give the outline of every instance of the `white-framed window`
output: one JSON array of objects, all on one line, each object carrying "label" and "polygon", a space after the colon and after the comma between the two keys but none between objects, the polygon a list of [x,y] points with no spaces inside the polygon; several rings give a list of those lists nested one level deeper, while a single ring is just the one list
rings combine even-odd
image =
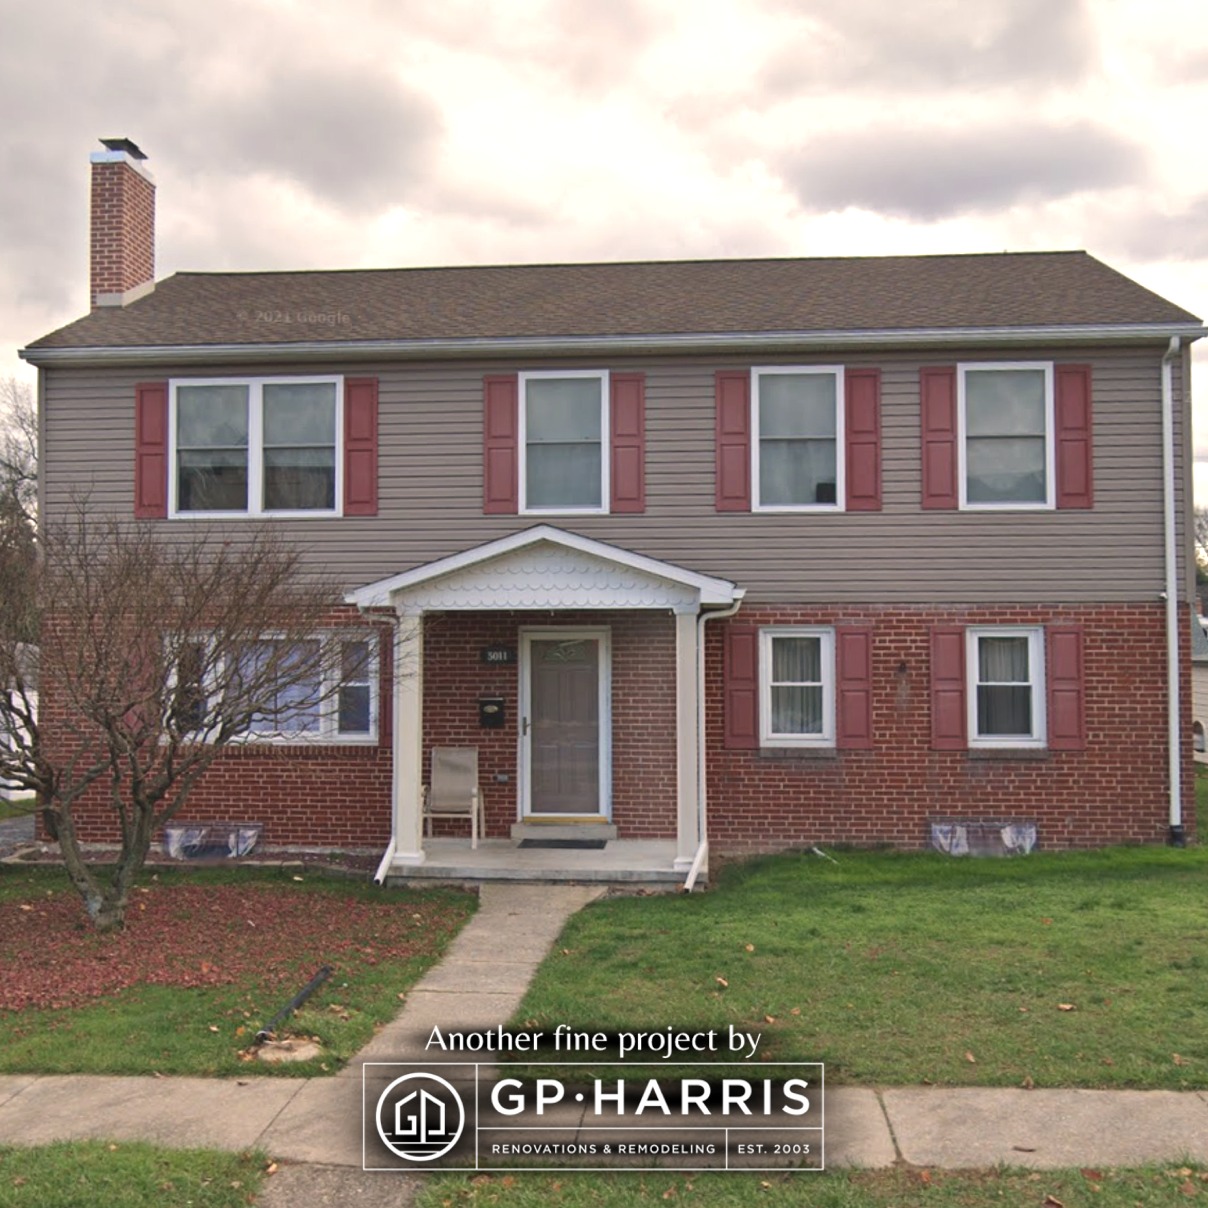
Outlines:
[{"label": "white-framed window", "polygon": [[609,383],[607,371],[568,370],[520,373],[519,377],[520,403],[519,479],[521,512],[607,512],[609,507]]},{"label": "white-framed window", "polygon": [[968,363],[957,366],[960,507],[971,509],[1052,509],[1055,504],[1054,379],[1052,362],[1007,362],[1003,363]]},{"label": "white-framed window", "polygon": [[340,515],[342,495],[343,378],[339,376],[312,377],[178,379],[170,383],[169,432],[169,515],[176,517],[285,516]]},{"label": "white-framed window", "polygon": [[829,511],[845,509],[844,454],[844,372],[841,366],[758,367],[751,370],[753,510],[765,511]]},{"label": "white-framed window", "polygon": [[[378,641],[374,635],[353,631],[324,632],[284,650],[284,639],[267,636],[246,646],[239,663],[251,675],[274,659],[284,670],[282,687],[271,702],[271,707],[256,714],[242,732],[245,742],[306,743],[370,743],[378,738]],[[215,703],[219,683],[238,683],[238,673],[230,677],[211,669],[215,656],[203,636],[181,646],[170,691],[170,706],[175,724],[185,733],[201,731]],[[307,669],[301,676],[288,675],[290,655],[294,650]]]},{"label": "white-framed window", "polygon": [[974,747],[1044,747],[1046,740],[1046,711],[1043,628],[994,626],[971,628],[966,631],[966,660],[969,746]]},{"label": "white-framed window", "polygon": [[835,745],[835,659],[834,632],[831,628],[787,626],[761,629],[759,637],[760,745],[774,747],[826,747]]}]

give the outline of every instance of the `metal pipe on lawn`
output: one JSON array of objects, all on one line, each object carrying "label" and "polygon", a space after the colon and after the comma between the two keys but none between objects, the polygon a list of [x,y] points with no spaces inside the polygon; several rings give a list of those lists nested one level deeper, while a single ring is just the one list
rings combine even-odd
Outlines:
[{"label": "metal pipe on lawn", "polygon": [[[697,750],[697,791],[699,844],[707,844],[707,779],[705,687],[705,625],[707,621],[732,617],[740,609],[745,593],[745,589],[738,589],[733,605],[718,611],[702,612],[698,619],[697,716],[698,743]],[[694,864],[684,888],[690,891],[700,870],[694,860]]]},{"label": "metal pipe on lawn", "polygon": [[1165,555],[1165,599],[1167,662],[1169,795],[1169,844],[1176,847],[1185,846],[1185,832],[1182,820],[1181,734],[1180,705],[1179,609],[1176,502],[1174,476],[1174,400],[1172,364],[1180,352],[1181,340],[1176,336],[1171,338],[1161,363],[1164,533]]},{"label": "metal pipe on lawn", "polygon": [[276,1027],[301,1006],[333,973],[332,966],[324,965],[304,987],[278,1012],[273,1016],[265,1026],[256,1033],[255,1042],[261,1044],[268,1040]]}]

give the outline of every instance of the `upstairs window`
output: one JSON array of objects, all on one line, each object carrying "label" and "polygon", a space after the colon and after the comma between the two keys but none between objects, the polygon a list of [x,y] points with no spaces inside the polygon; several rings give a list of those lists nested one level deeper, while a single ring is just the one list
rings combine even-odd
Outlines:
[{"label": "upstairs window", "polygon": [[754,486],[754,510],[841,510],[844,506],[844,458],[840,455],[844,446],[843,369],[833,367],[756,368],[752,371],[753,455],[752,479]]},{"label": "upstairs window", "polygon": [[604,501],[609,498],[607,441],[608,423],[606,400],[608,396],[607,373],[596,371],[555,373],[529,373],[520,375],[521,419],[521,512],[606,512]]},{"label": "upstairs window", "polygon": [[961,507],[973,508],[1050,508],[1054,507],[1053,430],[1053,367],[1046,363],[1006,363],[959,365],[958,386],[961,467],[960,474]]},{"label": "upstairs window", "polygon": [[179,381],[171,383],[170,436],[173,471],[169,474],[170,514],[184,516],[230,515],[337,515],[341,488],[342,378],[292,378],[288,379],[218,379]]}]

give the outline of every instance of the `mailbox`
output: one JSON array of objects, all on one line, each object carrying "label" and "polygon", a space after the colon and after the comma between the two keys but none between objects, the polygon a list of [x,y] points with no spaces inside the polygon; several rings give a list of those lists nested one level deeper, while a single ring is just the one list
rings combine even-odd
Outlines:
[{"label": "mailbox", "polygon": [[505,709],[505,701],[503,697],[479,697],[478,705],[479,724],[481,728],[504,728],[506,716]]}]

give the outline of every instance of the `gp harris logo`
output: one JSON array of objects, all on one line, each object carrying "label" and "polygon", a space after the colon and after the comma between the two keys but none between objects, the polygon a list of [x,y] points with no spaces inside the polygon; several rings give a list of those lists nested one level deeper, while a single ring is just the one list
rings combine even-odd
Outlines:
[{"label": "gp harris logo", "polygon": [[822,1064],[762,1062],[754,1067],[728,1063],[684,1063],[675,1069],[641,1063],[607,1064],[563,1062],[526,1064],[514,1073],[492,1065],[465,1062],[415,1066],[392,1063],[365,1064],[366,1169],[435,1168],[451,1163],[476,1169],[647,1169],[824,1169]]},{"label": "gp harris logo", "polygon": [[396,1156],[412,1162],[431,1162],[448,1154],[456,1145],[465,1127],[466,1113],[462,1097],[453,1085],[438,1075],[428,1072],[414,1072],[398,1078],[389,1084],[378,1099],[375,1117],[377,1132],[385,1146]]}]

